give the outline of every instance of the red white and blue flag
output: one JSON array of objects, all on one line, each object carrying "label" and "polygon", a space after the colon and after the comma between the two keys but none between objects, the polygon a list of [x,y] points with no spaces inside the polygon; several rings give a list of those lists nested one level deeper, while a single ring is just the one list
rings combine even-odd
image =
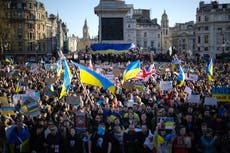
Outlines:
[{"label": "red white and blue flag", "polygon": [[152,78],[156,78],[156,70],[154,64],[149,65],[151,66],[147,66],[141,69],[141,70],[137,75],[135,78],[135,80],[143,80],[147,78],[154,77]]}]

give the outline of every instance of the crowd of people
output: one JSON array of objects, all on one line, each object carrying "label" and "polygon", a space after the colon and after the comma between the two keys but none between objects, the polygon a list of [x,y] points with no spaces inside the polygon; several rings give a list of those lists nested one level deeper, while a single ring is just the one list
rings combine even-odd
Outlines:
[{"label": "crowd of people", "polygon": [[[185,60],[181,63],[194,71],[190,72],[199,75],[198,81],[185,80],[183,87],[177,87],[177,78],[179,70],[178,66],[171,67],[171,63],[160,63],[155,62],[155,67],[156,75],[150,77],[144,81],[130,80],[126,84],[122,82],[122,73],[114,75],[114,83],[116,87],[116,91],[114,95],[110,91],[94,86],[80,83],[79,73],[76,67],[69,62],[70,69],[73,75],[70,89],[66,97],[59,99],[59,95],[61,91],[63,79],[63,75],[57,77],[56,71],[44,68],[46,63],[36,63],[37,72],[32,70],[36,67],[30,67],[27,61],[18,63],[8,63],[1,61],[0,97],[7,97],[7,105],[0,100],[0,108],[6,105],[15,107],[14,113],[5,114],[2,108],[0,116],[0,153],[228,153],[230,149],[230,127],[229,116],[230,111],[229,102],[218,102],[217,105],[204,105],[205,97],[212,97],[212,87],[225,87],[230,88],[230,67],[229,63],[214,63],[214,82],[208,81],[206,71],[207,63],[195,63]],[[27,90],[32,90],[40,93],[38,101],[40,113],[34,116],[32,116],[22,111],[25,101],[20,99],[14,103],[13,97],[17,94],[25,94]],[[115,60],[106,64],[111,69],[103,69],[107,71],[120,68],[122,70],[126,67],[127,63],[120,60],[118,65]],[[191,89],[191,94],[200,95],[200,103],[188,103],[189,94],[185,90],[186,86]],[[172,81],[172,90],[160,90],[160,81]],[[68,96],[76,97],[76,103],[68,103]],[[51,85],[45,81],[51,77],[53,87],[52,91],[48,86]],[[135,82],[142,83],[143,87],[135,87]],[[153,64],[147,61],[141,63],[142,66]],[[94,58],[93,63],[101,63]],[[23,80],[19,87],[18,84],[19,80]],[[138,56],[132,60],[138,60]],[[15,71],[18,75],[12,75]],[[47,90],[49,90],[51,94],[47,94]],[[52,59],[52,63],[57,62]],[[130,89],[129,84],[133,85]]]}]

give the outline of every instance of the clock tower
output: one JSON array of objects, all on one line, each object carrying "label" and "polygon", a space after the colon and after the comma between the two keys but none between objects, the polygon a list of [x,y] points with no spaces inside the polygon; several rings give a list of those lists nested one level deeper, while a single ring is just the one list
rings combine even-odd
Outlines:
[{"label": "clock tower", "polygon": [[89,28],[87,24],[87,20],[85,18],[85,22],[83,28],[83,39],[85,40],[90,39],[89,32]]}]

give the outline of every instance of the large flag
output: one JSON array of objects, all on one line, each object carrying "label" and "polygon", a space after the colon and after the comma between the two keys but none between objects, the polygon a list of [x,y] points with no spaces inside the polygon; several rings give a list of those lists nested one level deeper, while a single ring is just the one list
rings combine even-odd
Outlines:
[{"label": "large flag", "polygon": [[108,89],[110,91],[114,94],[115,92],[115,88],[114,84],[104,77],[97,73],[80,64],[76,63],[72,61],[72,62],[75,66],[79,68],[80,72],[80,79],[82,83],[89,84],[94,86],[103,87],[104,89]]},{"label": "large flag", "polygon": [[185,77],[184,71],[183,70],[180,64],[178,79],[177,77],[178,85],[180,87],[182,87],[184,83]]},{"label": "large flag", "polygon": [[206,72],[208,76],[208,78],[210,81],[214,81],[213,76],[213,63],[212,59],[211,59],[209,64],[207,68],[206,67]]},{"label": "large flag", "polygon": [[141,70],[140,67],[140,61],[139,60],[134,62],[133,62],[128,65],[125,70],[123,74],[123,80],[125,83],[125,81],[130,79],[135,78],[140,71]]},{"label": "large flag", "polygon": [[57,76],[60,77],[62,70],[62,60],[58,60],[57,63]]},{"label": "large flag", "polygon": [[71,83],[72,75],[71,71],[70,70],[66,59],[64,59],[64,79],[63,81],[62,88],[59,99],[60,99],[64,96],[66,96],[68,91],[69,91]]}]

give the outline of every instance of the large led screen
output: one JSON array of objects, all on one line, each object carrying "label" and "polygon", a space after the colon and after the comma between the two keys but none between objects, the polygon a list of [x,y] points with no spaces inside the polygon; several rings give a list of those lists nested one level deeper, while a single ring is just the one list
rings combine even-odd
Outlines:
[{"label": "large led screen", "polygon": [[103,18],[101,19],[102,35],[102,40],[123,40],[123,18]]}]

